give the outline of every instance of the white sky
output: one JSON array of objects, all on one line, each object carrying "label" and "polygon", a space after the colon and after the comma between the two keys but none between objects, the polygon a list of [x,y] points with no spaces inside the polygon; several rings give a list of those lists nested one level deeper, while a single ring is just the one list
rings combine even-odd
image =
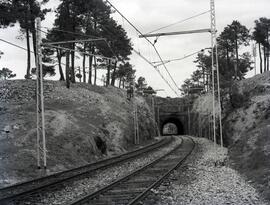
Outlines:
[{"label": "white sky", "polygon": [[[146,33],[157,28],[170,24],[203,12],[209,10],[210,6],[210,0],[116,0],[111,0],[111,3],[123,13],[142,33]],[[270,18],[269,9],[270,11],[270,0],[216,0],[217,28],[219,32],[223,30],[223,28],[234,20],[238,20],[248,28],[252,28],[255,20],[261,17],[265,17]],[[198,51],[203,48],[210,47],[210,33],[196,34],[176,36],[160,37],[156,45],[163,59],[179,58],[191,53]],[[137,71],[136,76],[144,76],[149,84],[155,89],[166,89],[158,94],[162,96],[176,96],[154,69],[139,57],[135,53],[131,57],[131,62]],[[11,69],[17,74],[18,78],[23,78],[26,71],[26,52],[8,45],[0,41],[0,48],[5,54],[0,60],[0,68],[7,67]],[[168,69],[178,85],[180,87],[184,80],[190,77],[191,73],[196,69],[196,65],[193,63],[195,56],[184,60],[167,64]],[[118,14],[114,14],[114,18],[127,30],[129,36],[132,40],[135,49],[138,50],[151,61],[157,61],[158,59],[153,49],[144,39],[139,39],[137,34]],[[210,17],[209,13],[197,18],[161,31],[166,32],[188,30],[206,28],[210,28]],[[26,41],[15,39],[19,34],[19,27],[17,26],[7,29],[0,29],[0,38],[7,40],[20,45],[26,48]],[[47,15],[46,20],[42,22],[42,26],[51,26],[54,19],[54,14],[52,13]],[[59,0],[51,0],[47,6],[56,8]],[[160,70],[169,81],[169,78],[162,66]],[[252,76],[255,72],[253,71],[247,76]],[[170,81],[174,89],[177,90],[171,81]],[[78,61],[78,66],[82,63]],[[154,38],[150,39],[153,43]],[[58,79],[57,75],[54,79]]]}]

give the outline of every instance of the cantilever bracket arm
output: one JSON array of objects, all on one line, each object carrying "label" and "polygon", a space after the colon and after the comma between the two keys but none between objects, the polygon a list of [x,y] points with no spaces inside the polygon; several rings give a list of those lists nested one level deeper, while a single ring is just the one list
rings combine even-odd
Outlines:
[{"label": "cantilever bracket arm", "polygon": [[87,42],[102,41],[106,40],[106,38],[98,38],[96,39],[88,39],[84,40],[86,39],[80,40],[66,41],[52,42],[48,42],[40,44],[43,46],[46,45],[56,45],[63,44],[76,43]]},{"label": "cantilever bracket arm", "polygon": [[211,33],[211,29],[209,28],[205,29],[191,30],[186,31],[172,32],[164,33],[148,34],[139,35],[139,38],[152,37],[158,37],[162,36],[177,35],[189,34],[198,33],[207,33],[207,32]]}]

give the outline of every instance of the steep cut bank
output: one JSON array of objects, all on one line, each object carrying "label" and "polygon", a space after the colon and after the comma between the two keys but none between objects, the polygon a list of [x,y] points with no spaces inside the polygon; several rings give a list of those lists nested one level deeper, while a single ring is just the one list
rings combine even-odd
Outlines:
[{"label": "steep cut bank", "polygon": [[[150,108],[143,97],[137,97],[132,101],[126,100],[126,93],[122,90],[112,87],[107,88],[78,83],[72,86],[70,90],[65,87],[64,83],[51,81],[46,81],[44,85],[45,91],[45,108],[46,130],[48,157],[48,167],[47,174],[54,172],[79,166],[93,161],[105,156],[109,156],[126,151],[128,147],[132,146],[134,129],[133,120],[133,109],[135,103],[138,107],[138,113],[140,136],[141,141],[149,140],[156,135],[153,117]],[[36,168],[36,114],[35,91],[35,81],[31,80],[18,80],[14,81],[0,81],[0,147],[0,185],[2,186],[42,175],[43,173],[37,173]]]},{"label": "steep cut bank", "polygon": [[[256,75],[255,77],[243,80],[234,85],[232,91],[222,103],[224,109],[223,124],[224,140],[229,149],[230,162],[231,166],[238,170],[242,174],[246,177],[248,181],[256,186],[259,191],[266,199],[270,201],[270,71],[261,75]],[[211,96],[207,95],[197,98],[192,111],[209,114],[211,111]],[[205,119],[204,122],[208,122]]]}]

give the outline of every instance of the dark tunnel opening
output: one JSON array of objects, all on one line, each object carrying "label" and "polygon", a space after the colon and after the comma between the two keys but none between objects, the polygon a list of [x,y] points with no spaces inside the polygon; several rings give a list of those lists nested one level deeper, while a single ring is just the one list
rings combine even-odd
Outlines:
[{"label": "dark tunnel opening", "polygon": [[185,133],[184,127],[182,123],[179,119],[175,118],[170,118],[166,120],[162,123],[161,128],[161,135],[184,135]]}]

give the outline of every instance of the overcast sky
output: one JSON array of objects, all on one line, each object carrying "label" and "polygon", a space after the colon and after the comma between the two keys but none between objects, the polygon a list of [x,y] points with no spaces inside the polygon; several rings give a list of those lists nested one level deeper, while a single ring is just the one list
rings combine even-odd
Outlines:
[{"label": "overcast sky", "polygon": [[[117,7],[142,33],[146,33],[155,29],[190,17],[209,10],[210,6],[210,0],[116,0],[111,0],[111,3]],[[254,20],[263,17],[270,18],[270,0],[216,0],[217,31],[221,32],[225,26],[229,24],[234,20],[238,20],[249,29],[254,26]],[[202,49],[210,46],[210,33],[192,34],[188,35],[160,37],[157,42],[156,46],[164,60],[168,59],[179,58]],[[131,63],[137,71],[136,76],[144,76],[149,84],[155,89],[165,89],[158,95],[175,97],[174,93],[153,68],[149,65],[136,54],[131,55]],[[0,68],[7,67],[11,69],[22,79],[25,74],[26,68],[26,52],[8,45],[0,41],[0,48],[5,54],[0,60]],[[153,49],[144,39],[139,39],[137,32],[128,25],[118,14],[114,14],[114,18],[126,29],[135,49],[151,61],[157,61],[158,58]],[[190,77],[191,73],[197,68],[193,62],[196,56],[181,61],[167,64],[168,69],[179,87],[185,79]],[[201,16],[169,28],[163,30],[160,32],[166,32],[210,28],[210,13]],[[20,45],[26,48],[26,42],[15,38],[19,35],[19,28],[16,26],[12,28],[0,30],[0,38],[7,40]],[[42,24],[42,26],[51,26],[54,19],[54,14],[50,13]],[[163,67],[160,67],[160,71],[171,84],[176,91],[177,89],[170,80]],[[48,7],[57,8],[58,0],[50,0]],[[253,70],[248,76],[255,75]],[[156,38],[151,38],[152,43]],[[81,64],[78,60],[78,66]],[[252,50],[248,47],[247,50]]]}]

